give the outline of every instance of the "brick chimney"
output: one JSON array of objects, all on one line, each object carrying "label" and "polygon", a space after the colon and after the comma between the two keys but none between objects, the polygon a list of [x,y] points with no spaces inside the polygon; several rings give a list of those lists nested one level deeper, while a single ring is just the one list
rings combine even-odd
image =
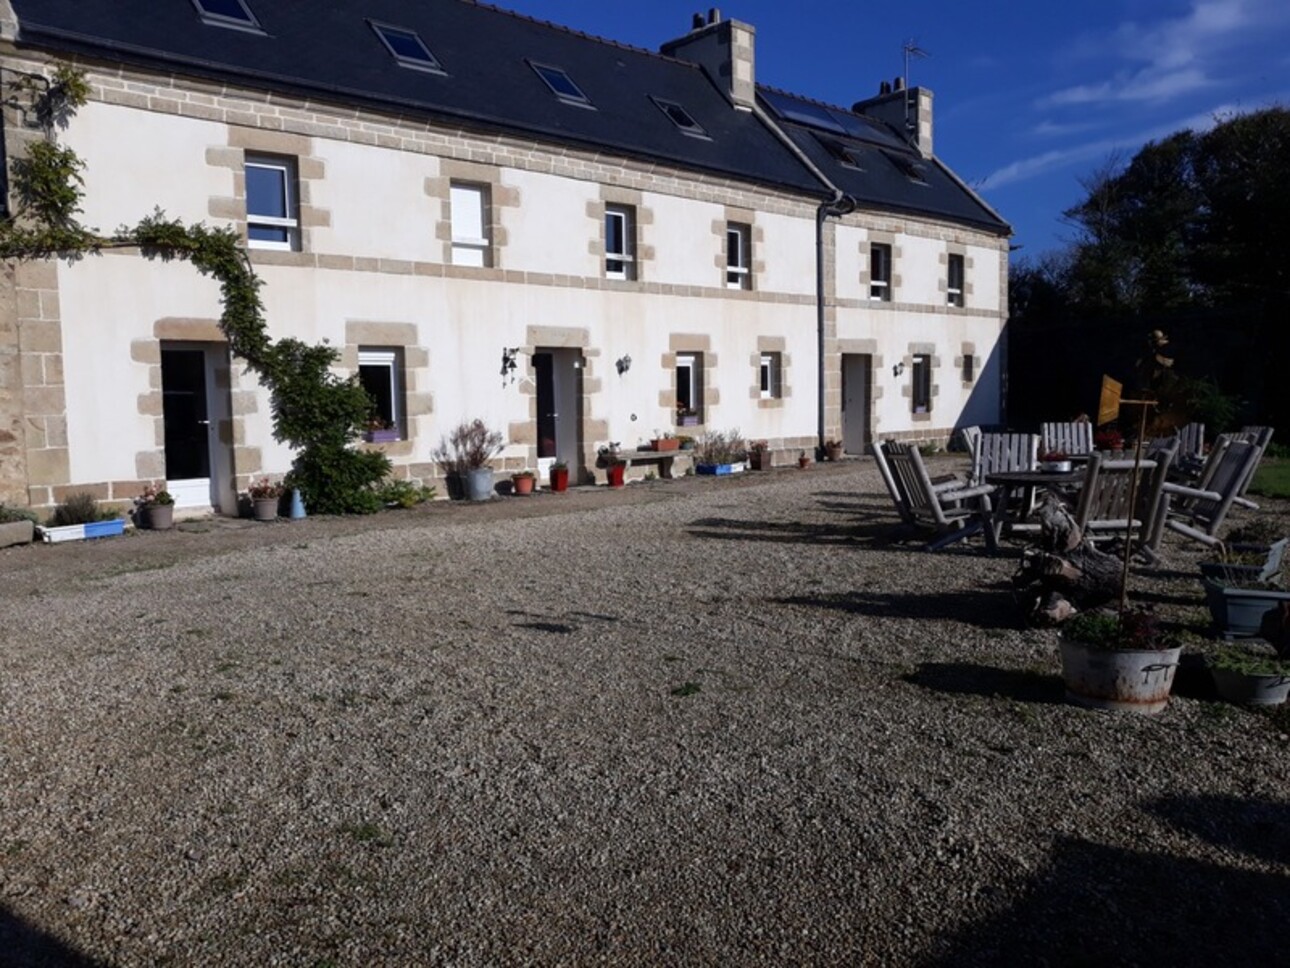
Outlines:
[{"label": "brick chimney", "polygon": [[893,82],[883,82],[878,96],[853,104],[852,111],[884,122],[907,136],[925,158],[933,157],[933,91],[919,87],[904,90],[902,79],[898,78]]},{"label": "brick chimney", "polygon": [[659,50],[662,54],[691,62],[701,66],[713,82],[728,98],[736,108],[751,110],[755,102],[755,29],[750,25],[734,20],[722,20],[719,9],[712,7],[705,20],[701,14],[696,14],[692,31],[682,38],[663,44]]}]

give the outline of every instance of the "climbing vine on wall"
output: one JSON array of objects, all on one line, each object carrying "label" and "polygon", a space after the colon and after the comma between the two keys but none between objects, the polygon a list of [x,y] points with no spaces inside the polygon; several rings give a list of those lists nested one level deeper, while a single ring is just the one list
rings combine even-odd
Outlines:
[{"label": "climbing vine on wall", "polygon": [[371,412],[371,400],[354,377],[341,377],[332,371],[340,352],[327,344],[312,346],[295,339],[273,340],[268,333],[258,279],[237,232],[232,228],[186,225],[158,210],[131,227],[123,226],[108,236],[80,225],[84,162],[69,148],[59,144],[56,135],[88,100],[90,89],[81,72],[61,65],[50,76],[5,70],[16,79],[8,84],[4,105],[17,111],[30,129],[41,132],[10,165],[14,211],[0,223],[0,259],[19,261],[58,258],[71,262],[110,249],[133,248],[152,261],[185,261],[220,285],[222,310],[219,323],[233,356],[242,359],[270,392],[275,438],[297,450],[291,477],[312,510],[323,513],[359,513],[377,510],[382,505],[374,488],[391,470],[384,454],[354,447]]}]

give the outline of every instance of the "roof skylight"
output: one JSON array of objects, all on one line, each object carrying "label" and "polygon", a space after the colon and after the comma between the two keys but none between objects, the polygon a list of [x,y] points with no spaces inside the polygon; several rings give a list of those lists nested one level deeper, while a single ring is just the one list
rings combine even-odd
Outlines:
[{"label": "roof skylight", "polygon": [[883,153],[896,168],[912,182],[923,185],[928,184],[923,173],[923,167],[907,157],[884,149]]},{"label": "roof skylight", "polygon": [[211,25],[256,30],[260,30],[260,25],[244,0],[193,0],[194,5],[200,14],[204,22]]},{"label": "roof skylight", "polygon": [[560,100],[566,103],[591,106],[591,101],[563,69],[536,63],[529,61],[530,66]]},{"label": "roof skylight", "polygon": [[815,138],[836,161],[845,166],[857,169],[861,168],[855,149],[836,139],[812,132]]},{"label": "roof skylight", "polygon": [[650,98],[682,133],[695,137],[704,138],[708,137],[704,129],[689,113],[684,107],[677,103],[654,97]]},{"label": "roof skylight", "polygon": [[370,21],[369,24],[399,65],[413,69],[442,73],[443,69],[416,32],[386,24]]}]

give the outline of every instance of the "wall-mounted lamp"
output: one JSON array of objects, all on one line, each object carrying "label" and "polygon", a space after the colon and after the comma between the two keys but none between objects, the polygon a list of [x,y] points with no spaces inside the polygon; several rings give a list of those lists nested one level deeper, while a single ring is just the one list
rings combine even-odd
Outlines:
[{"label": "wall-mounted lamp", "polygon": [[905,369],[905,366],[904,362],[900,362],[892,366],[893,377],[900,377],[903,373]]},{"label": "wall-mounted lamp", "polygon": [[623,375],[630,369],[632,362],[630,355],[625,355],[619,358],[615,363],[616,368],[619,375]]},{"label": "wall-mounted lamp", "polygon": [[509,382],[513,384],[515,381],[515,371],[517,368],[517,358],[519,349],[503,347],[501,369],[502,385],[506,386],[509,378]]}]

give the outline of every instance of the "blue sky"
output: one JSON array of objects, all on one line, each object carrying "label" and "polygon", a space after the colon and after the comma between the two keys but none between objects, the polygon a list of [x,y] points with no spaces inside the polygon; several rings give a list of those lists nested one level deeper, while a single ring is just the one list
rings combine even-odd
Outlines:
[{"label": "blue sky", "polygon": [[[911,82],[935,91],[935,152],[1012,224],[1021,255],[1034,256],[1059,246],[1074,233],[1061,222],[1061,211],[1083,198],[1080,182],[1118,150],[1126,159],[1145,143],[1183,128],[1206,129],[1219,117],[1290,103],[1290,0],[977,0],[924,0],[920,3],[883,4],[846,0],[734,0],[720,5],[723,16],[751,23],[757,30],[757,80],[845,107],[877,93],[879,81],[902,72],[902,46],[911,39],[932,56],[911,61]],[[692,0],[603,0],[496,0],[501,7],[650,50],[688,30],[693,13],[710,8]]]}]

